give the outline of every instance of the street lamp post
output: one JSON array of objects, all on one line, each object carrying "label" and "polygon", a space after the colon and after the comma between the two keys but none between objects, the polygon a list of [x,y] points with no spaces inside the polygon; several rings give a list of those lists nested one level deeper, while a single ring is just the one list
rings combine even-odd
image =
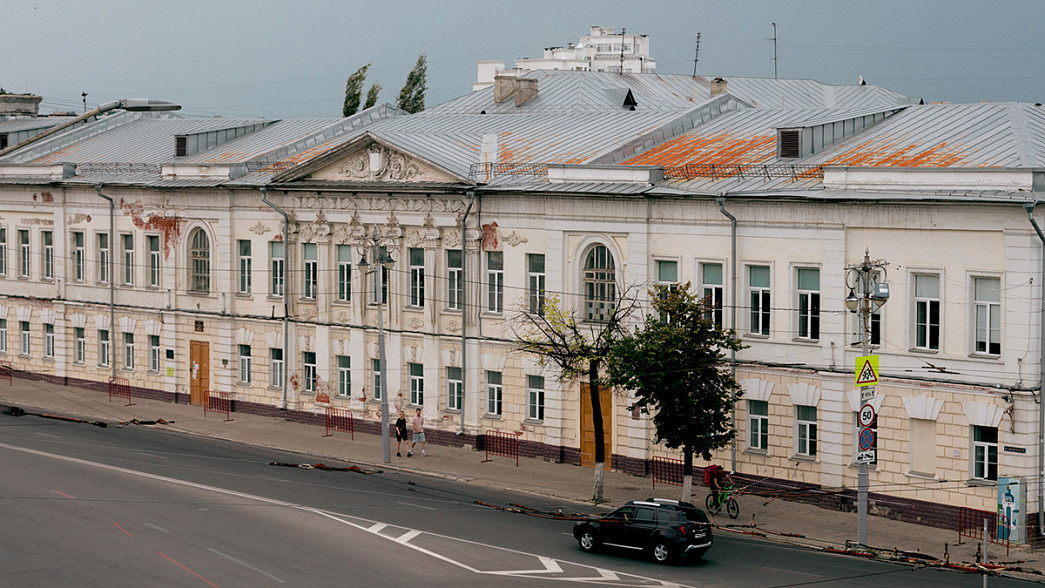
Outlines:
[{"label": "street lamp post", "polygon": [[[383,449],[383,463],[391,463],[390,448],[388,389],[386,374],[386,363],[385,338],[383,316],[383,307],[386,301],[384,294],[384,269],[391,269],[394,264],[394,260],[388,253],[385,247],[376,245],[376,241],[371,243],[372,257],[374,261],[375,285],[375,297],[377,297],[378,321],[379,373],[381,391],[381,425]],[[365,276],[369,267],[364,254],[357,266]]]},{"label": "street lamp post", "polygon": [[[846,285],[850,288],[845,303],[850,312],[860,312],[860,337],[862,356],[868,356],[870,352],[871,316],[889,299],[889,288],[884,279],[880,281],[877,272],[883,271],[888,263],[880,260],[872,262],[869,257],[869,250],[865,250],[865,258],[861,263],[847,266]],[[867,533],[868,489],[868,460],[861,455],[858,459],[858,499],[857,512],[858,516],[857,543],[864,546],[868,545]],[[875,395],[874,387],[870,386],[861,392],[861,411],[864,404],[872,402]],[[858,440],[862,435],[864,428],[870,428],[870,423],[865,426],[859,422],[858,433]],[[854,286],[860,286],[861,295],[857,297]],[[857,367],[857,378],[861,368]]]}]

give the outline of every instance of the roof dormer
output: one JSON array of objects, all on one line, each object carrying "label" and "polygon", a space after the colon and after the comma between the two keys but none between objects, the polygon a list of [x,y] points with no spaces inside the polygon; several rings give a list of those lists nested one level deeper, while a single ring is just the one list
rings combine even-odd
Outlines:
[{"label": "roof dormer", "polygon": [[884,109],[880,108],[861,112],[845,112],[832,116],[803,121],[798,124],[777,128],[777,157],[783,159],[794,159],[806,157],[820,152],[844,139],[856,135],[906,108],[906,106],[897,106]]},{"label": "roof dormer", "polygon": [[240,125],[194,133],[175,136],[175,157],[187,157],[201,153],[234,139],[257,131],[277,121],[273,119],[245,125]]}]

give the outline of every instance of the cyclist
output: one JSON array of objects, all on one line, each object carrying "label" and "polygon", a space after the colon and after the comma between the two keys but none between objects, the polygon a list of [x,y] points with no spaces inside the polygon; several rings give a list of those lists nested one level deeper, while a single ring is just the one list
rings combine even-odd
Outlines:
[{"label": "cyclist", "polygon": [[720,499],[720,495],[727,483],[731,487],[736,484],[723,467],[715,464],[707,466],[708,476],[707,476],[709,488],[710,487],[715,504],[719,504]]}]

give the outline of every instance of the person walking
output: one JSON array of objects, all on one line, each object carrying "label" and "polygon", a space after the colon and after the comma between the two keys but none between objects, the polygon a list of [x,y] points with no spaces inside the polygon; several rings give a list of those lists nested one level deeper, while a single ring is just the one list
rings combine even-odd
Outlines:
[{"label": "person walking", "polygon": [[421,408],[417,408],[415,416],[411,420],[411,425],[413,433],[413,438],[408,452],[407,457],[412,457],[414,448],[419,442],[421,445],[421,452],[423,456],[427,456],[425,449],[426,445],[425,434],[423,428],[423,420]]},{"label": "person walking", "polygon": [[395,432],[397,444],[397,451],[396,456],[401,458],[401,447],[404,442],[409,443],[409,440],[407,430],[407,422],[405,418],[405,413],[400,409],[395,425]]}]

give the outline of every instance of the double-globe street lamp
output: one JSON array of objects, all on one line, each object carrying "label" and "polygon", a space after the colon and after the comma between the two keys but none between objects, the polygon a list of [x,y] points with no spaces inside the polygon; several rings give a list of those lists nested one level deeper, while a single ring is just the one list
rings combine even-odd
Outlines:
[{"label": "double-globe street lamp", "polygon": [[[871,318],[889,299],[889,287],[884,278],[886,262],[880,260],[872,262],[867,249],[863,262],[847,266],[846,284],[849,290],[845,303],[850,312],[860,313],[860,339],[863,357],[869,356],[871,328]],[[867,546],[868,476],[868,460],[861,454],[858,458],[858,517],[857,540],[860,545]],[[871,403],[875,395],[874,386],[869,386],[861,394],[861,412],[865,403]],[[858,438],[863,434],[863,423],[859,423]],[[860,376],[860,367],[857,365],[857,380]],[[858,286],[860,290],[860,296],[855,291]]]},{"label": "double-globe street lamp", "polygon": [[[391,463],[390,451],[388,388],[386,374],[385,338],[383,316],[383,308],[388,299],[384,279],[386,270],[391,270],[395,261],[388,252],[386,246],[379,246],[375,240],[370,242],[371,258],[374,262],[375,286],[374,293],[378,311],[378,322],[379,372],[381,411],[381,425],[383,448],[383,463]],[[364,276],[368,273],[369,266],[364,253],[357,265]]]}]

